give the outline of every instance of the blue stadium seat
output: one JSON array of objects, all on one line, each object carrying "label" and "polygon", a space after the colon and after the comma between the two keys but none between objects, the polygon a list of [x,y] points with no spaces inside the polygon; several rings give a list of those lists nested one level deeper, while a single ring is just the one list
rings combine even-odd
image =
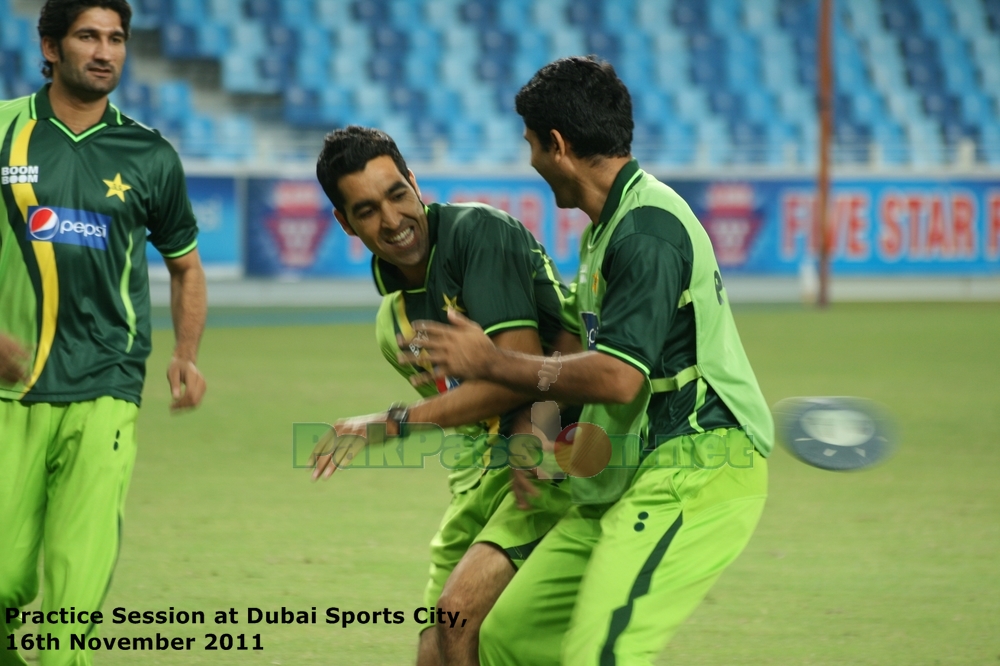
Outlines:
[{"label": "blue stadium seat", "polygon": [[727,125],[721,121],[707,118],[697,122],[698,145],[699,157],[705,166],[712,167],[727,165],[730,161],[732,147]]},{"label": "blue stadium seat", "polygon": [[635,117],[650,125],[661,125],[671,120],[674,114],[671,101],[668,95],[655,88],[637,90],[633,95],[633,105]]},{"label": "blue stadium seat", "polygon": [[737,95],[723,89],[712,90],[708,93],[709,105],[713,114],[725,120],[727,124],[732,124],[738,122],[744,115],[743,100]]},{"label": "blue stadium seat", "polygon": [[255,153],[253,125],[249,117],[244,114],[229,114],[214,120],[213,136],[214,142],[211,158],[232,161],[239,161],[251,159]]},{"label": "blue stadium seat", "polygon": [[731,160],[735,164],[762,164],[767,162],[768,155],[766,130],[760,124],[744,121],[738,121],[730,125],[732,144]]},{"label": "blue stadium seat", "polygon": [[199,55],[197,33],[194,27],[179,23],[167,23],[162,30],[162,44],[164,55],[170,58],[194,58]]},{"label": "blue stadium seat", "polygon": [[230,34],[232,48],[240,53],[250,55],[262,55],[267,51],[268,45],[264,24],[259,22],[244,21],[233,24]]},{"label": "blue stadium seat", "polygon": [[410,88],[401,85],[390,88],[389,95],[389,101],[392,112],[408,119],[408,122],[423,116],[426,106],[426,98],[427,94],[422,90],[414,88]]},{"label": "blue stadium seat", "polygon": [[392,0],[390,4],[391,23],[393,27],[399,30],[408,30],[420,25],[424,19],[423,3],[417,0]]},{"label": "blue stadium seat", "polygon": [[383,0],[354,0],[350,4],[351,15],[356,21],[373,26],[379,25],[385,17],[389,15],[389,8],[388,3]]},{"label": "blue stadium seat", "polygon": [[198,57],[205,58],[219,59],[228,52],[230,43],[229,34],[229,29],[226,25],[212,21],[202,21],[195,26],[195,44]]},{"label": "blue stadium seat", "polygon": [[461,114],[461,101],[458,95],[453,89],[445,88],[439,88],[426,98],[426,113],[428,118],[444,126],[450,121]]},{"label": "blue stadium seat", "polygon": [[529,25],[531,18],[531,8],[532,4],[531,0],[508,0],[499,4],[497,16],[497,25],[502,29],[513,32],[523,29]]},{"label": "blue stadium seat", "polygon": [[699,0],[677,0],[674,5],[672,13],[672,17],[674,24],[687,31],[694,31],[706,29],[708,25],[708,15],[706,9],[705,4]]},{"label": "blue stadium seat", "polygon": [[551,59],[562,57],[577,55],[586,55],[585,35],[579,29],[567,27],[554,32],[550,33],[550,39],[551,49],[550,53]]},{"label": "blue stadium seat", "polygon": [[420,57],[414,54],[404,60],[404,79],[407,84],[414,87],[433,87],[438,85],[439,81],[438,64],[438,60],[433,57]]},{"label": "blue stadium seat", "polygon": [[573,25],[579,26],[585,30],[597,28],[601,25],[602,13],[601,3],[593,0],[578,0],[568,4],[566,8],[566,17],[569,23]]},{"label": "blue stadium seat", "polygon": [[321,0],[315,4],[315,13],[318,24],[324,27],[335,30],[354,23],[354,18],[347,2],[337,1]]},{"label": "blue stadium seat", "polygon": [[356,114],[352,120],[356,120],[360,124],[376,126],[389,114],[390,108],[388,91],[386,87],[369,82],[353,88],[354,109]]},{"label": "blue stadium seat", "polygon": [[671,122],[664,128],[661,141],[663,147],[653,158],[652,163],[667,166],[690,165],[695,162],[697,154],[697,137],[695,128],[691,123]]},{"label": "blue stadium seat", "polygon": [[260,93],[275,93],[280,91],[295,78],[294,64],[288,57],[278,54],[260,56],[256,63],[259,74],[260,88],[255,92]]},{"label": "blue stadium seat", "polygon": [[259,92],[261,85],[260,77],[253,54],[237,51],[226,54],[222,60],[222,82],[224,90],[237,93],[252,93]]},{"label": "blue stadium seat", "polygon": [[510,81],[512,74],[512,64],[507,54],[496,52],[484,53],[476,63],[476,73],[479,80],[498,86]]},{"label": "blue stadium seat", "polygon": [[320,91],[308,89],[298,86],[287,86],[283,93],[283,104],[282,108],[284,121],[297,128],[314,127],[320,127],[325,125],[322,118],[320,108]]},{"label": "blue stadium seat", "polygon": [[617,35],[612,34],[600,29],[591,29],[586,33],[585,40],[585,46],[587,53],[595,54],[604,59],[613,62],[619,59],[622,47],[621,41]]},{"label": "blue stadium seat", "polygon": [[487,27],[496,23],[496,8],[495,4],[486,0],[468,0],[460,5],[458,14],[462,21],[469,24],[480,27]]},{"label": "blue stadium seat", "polygon": [[452,121],[448,127],[448,145],[447,160],[456,165],[463,165],[471,163],[477,158],[483,141],[483,129],[480,123],[473,121],[459,118]]},{"label": "blue stadium seat", "polygon": [[656,162],[662,149],[661,127],[658,125],[638,120],[633,130],[632,155],[642,164]]},{"label": "blue stadium seat", "polygon": [[242,4],[241,0],[205,0],[205,6],[207,17],[211,20],[227,25],[232,25],[243,20]]},{"label": "blue stadium seat", "polygon": [[185,117],[181,127],[181,153],[191,157],[206,158],[211,156],[215,147],[214,125],[212,118],[198,114],[192,114]]},{"label": "blue stadium seat", "polygon": [[637,27],[636,18],[636,6],[632,0],[618,0],[614,2],[605,2],[603,9],[603,25],[609,32],[624,37],[635,36]]},{"label": "blue stadium seat", "polygon": [[283,0],[279,1],[280,21],[285,25],[301,29],[315,25],[316,21],[316,17],[314,9],[314,4],[312,0]]},{"label": "blue stadium seat", "polygon": [[349,23],[337,27],[333,33],[337,56],[346,54],[361,60],[367,59],[372,51],[371,31],[362,26]]},{"label": "blue stadium seat", "polygon": [[171,17],[178,22],[191,25],[195,25],[204,19],[206,12],[205,4],[203,0],[172,0],[169,4]]},{"label": "blue stadium seat", "polygon": [[280,19],[281,15],[280,0],[244,0],[245,13],[248,18],[259,20],[267,24],[272,24]]},{"label": "blue stadium seat", "polygon": [[370,78],[373,81],[392,85],[396,85],[400,83],[405,79],[406,71],[404,64],[404,58],[399,55],[380,51],[376,51],[369,61],[367,70]]},{"label": "blue stadium seat", "polygon": [[192,113],[192,94],[190,86],[186,81],[179,80],[165,81],[156,86],[155,91],[152,96],[157,115],[161,118],[168,120],[179,120]]},{"label": "blue stadium seat", "polygon": [[337,124],[344,125],[355,119],[356,111],[354,92],[343,86],[333,84],[325,87],[320,93],[320,111],[322,120],[332,126]]}]

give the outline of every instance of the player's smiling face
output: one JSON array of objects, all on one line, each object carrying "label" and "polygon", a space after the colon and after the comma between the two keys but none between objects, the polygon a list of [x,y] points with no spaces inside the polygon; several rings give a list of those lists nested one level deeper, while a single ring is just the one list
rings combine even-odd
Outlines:
[{"label": "player's smiling face", "polygon": [[95,7],[83,11],[70,27],[65,37],[59,43],[49,37],[43,40],[43,53],[46,59],[53,64],[53,81],[75,97],[87,101],[99,99],[113,91],[118,84],[126,56],[126,36],[118,13],[109,9]]},{"label": "player's smiling face", "polygon": [[411,171],[405,178],[390,156],[381,156],[367,162],[364,170],[340,177],[338,187],[344,198],[345,214],[338,210],[334,213],[348,235],[355,235],[379,258],[398,267],[411,282],[421,284],[429,252],[428,221],[417,184]]}]

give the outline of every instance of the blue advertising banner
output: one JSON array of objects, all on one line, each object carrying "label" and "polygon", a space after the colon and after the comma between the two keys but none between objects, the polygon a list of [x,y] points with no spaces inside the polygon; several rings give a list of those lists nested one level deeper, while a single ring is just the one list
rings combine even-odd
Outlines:
[{"label": "blue advertising banner", "polygon": [[[1000,274],[1000,181],[862,180],[837,181],[832,187],[828,211],[827,236],[833,273],[843,275]],[[731,273],[766,274],[795,274],[803,262],[816,255],[815,190],[812,180],[776,180],[772,181],[683,181],[670,184],[686,199],[710,235],[721,267]]]},{"label": "blue advertising banner", "polygon": [[[347,235],[333,216],[332,207],[319,185],[313,180],[253,179],[248,182],[246,251],[248,276],[319,276],[370,277],[370,253],[358,239]],[[589,222],[582,212],[556,209],[551,192],[542,179],[463,179],[430,177],[418,181],[425,203],[444,201],[455,203],[475,201],[489,204],[508,212],[517,218],[543,242],[562,274],[572,276],[575,272],[580,234]]]},{"label": "blue advertising banner", "polygon": [[[188,176],[186,179],[189,197],[199,226],[198,248],[201,259],[206,268],[230,268],[237,272],[241,266],[241,256],[239,238],[241,226],[236,179],[231,177],[216,177]],[[147,242],[147,259],[151,267],[163,266],[161,255],[151,244]]]},{"label": "blue advertising banner", "polygon": [[[905,275],[931,274],[972,275],[1000,274],[1000,182],[984,180],[894,180],[857,179],[836,182],[830,199],[828,235],[833,271],[838,274]],[[686,199],[709,233],[724,272],[766,275],[795,275],[803,262],[815,255],[816,240],[814,230],[815,191],[812,180],[665,180]],[[306,276],[367,277],[371,255],[358,240],[343,233],[322,190],[314,180],[251,179],[248,185],[246,251],[247,274],[257,276]],[[589,222],[581,211],[556,209],[550,188],[540,178],[430,177],[419,180],[424,201],[483,202],[507,211],[522,222],[545,245],[565,280],[576,274],[579,237]]]}]

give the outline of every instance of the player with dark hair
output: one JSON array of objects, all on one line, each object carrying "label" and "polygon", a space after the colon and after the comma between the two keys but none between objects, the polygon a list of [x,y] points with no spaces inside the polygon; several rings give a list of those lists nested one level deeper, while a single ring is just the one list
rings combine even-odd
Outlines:
[{"label": "player with dark hair", "polygon": [[533,168],[549,183],[559,206],[581,208],[593,222],[584,233],[573,305],[586,351],[562,358],[560,373],[544,394],[534,389],[537,375],[547,366],[544,357],[514,354],[491,343],[475,323],[452,311],[450,326],[434,322],[415,322],[417,344],[438,374],[490,381],[547,398],[585,404],[579,423],[619,447],[620,459],[636,463],[607,469],[591,478],[572,478],[573,507],[545,537],[494,606],[481,628],[480,657],[482,664],[595,666],[599,664],[649,664],[749,540],[763,509],[768,487],[766,457],[772,447],[774,425],[738,335],[710,240],[687,204],[671,189],[643,171],[630,156],[632,124],[630,95],[609,64],[574,56],[544,66],[516,96],[516,108],[524,119]]},{"label": "player with dark hair", "polygon": [[[197,228],[178,155],[160,135],[123,116],[107,99],[119,81],[125,60],[131,10],[123,1],[49,0],[42,9],[39,30],[49,84],[30,96],[0,104],[0,379],[0,608],[16,610],[37,596],[39,552],[44,542],[44,590],[42,610],[99,611],[107,592],[119,550],[125,498],[136,453],[135,425],[151,344],[146,235],[165,258],[171,277],[171,304],[176,343],[167,373],[175,411],[198,406],[206,387],[195,361],[207,309],[204,276],[196,246]],[[71,649],[70,634],[95,635],[98,625],[87,622],[46,624],[45,631],[58,641],[58,649],[38,651],[42,665],[91,663],[90,652]],[[0,614],[0,635],[7,636],[22,623]],[[2,664],[26,663],[4,643],[0,653]]]},{"label": "player with dark hair", "polygon": [[[371,267],[377,288],[384,298],[376,320],[376,336],[383,355],[407,379],[430,369],[421,358],[414,365],[398,363],[398,335],[412,337],[411,319],[444,320],[450,308],[467,313],[501,349],[529,354],[579,349],[575,326],[561,321],[567,292],[545,250],[516,219],[483,204],[423,204],[417,182],[392,139],[379,130],[354,126],[328,134],[317,164],[317,178],[335,207],[335,216],[347,234],[359,237],[374,255]],[[514,471],[502,468],[483,471],[473,464],[473,449],[468,446],[457,460],[448,481],[454,497],[431,544],[432,561],[424,604],[462,613],[462,626],[422,632],[417,663],[475,664],[479,624],[539,539],[570,508],[566,487],[555,481],[529,481]],[[386,412],[339,421],[335,426],[337,433],[365,435],[370,424],[384,425],[388,435],[396,435],[410,423],[431,423],[455,429],[471,438],[510,430],[499,418],[530,401],[524,394],[482,381],[457,382],[446,378],[418,389],[425,398],[409,406],[394,405]],[[313,477],[329,476],[336,467],[335,453],[320,457]],[[511,483],[527,484],[525,491],[537,497],[519,508]]]}]

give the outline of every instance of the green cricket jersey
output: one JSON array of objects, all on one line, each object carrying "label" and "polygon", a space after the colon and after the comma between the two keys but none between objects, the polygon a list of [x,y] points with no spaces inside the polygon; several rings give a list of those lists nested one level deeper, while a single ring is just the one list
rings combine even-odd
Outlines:
[{"label": "green cricket jersey", "polygon": [[109,396],[139,404],[145,372],[145,362],[151,350],[148,275],[145,244],[147,237],[166,258],[177,258],[196,247],[197,228],[178,155],[161,135],[124,116],[111,104],[98,124],[77,136],[54,116],[46,87],[31,96],[0,104],[0,331],[34,347],[30,378],[26,383],[0,389],[0,398],[33,402],[73,402]]},{"label": "green cricket jersey", "polygon": [[[396,336],[413,337],[412,320],[431,320],[447,323],[447,309],[454,308],[479,324],[487,334],[520,327],[537,328],[544,348],[550,346],[561,329],[577,332],[576,324],[565,319],[564,305],[569,293],[544,249],[521,223],[504,212],[482,204],[432,204],[426,207],[430,252],[424,285],[409,289],[397,267],[373,257],[372,266],[374,281],[384,298],[376,321],[376,337],[385,359],[405,378],[419,372],[413,366],[398,363],[396,355],[399,351]],[[453,492],[460,492],[475,483],[480,471],[473,468],[454,472],[450,481]],[[499,415],[488,422],[473,424],[460,430],[471,437],[486,432],[497,432]],[[450,378],[417,389],[425,397],[456,387],[459,381]]]},{"label": "green cricket jersey", "polygon": [[[625,405],[586,405],[580,420],[603,426],[609,434],[644,433],[646,454],[669,438],[735,426],[744,429],[753,445],[766,457],[773,445],[773,425],[771,416],[739,338],[709,237],[684,200],[667,186],[640,170],[634,159],[618,173],[598,222],[587,228],[581,240],[581,261],[576,283],[573,306],[582,324],[581,340],[585,347],[614,356],[638,369],[647,379],[635,400]],[[625,489],[629,475],[605,473],[574,485],[574,492],[594,503],[615,499]]]}]

